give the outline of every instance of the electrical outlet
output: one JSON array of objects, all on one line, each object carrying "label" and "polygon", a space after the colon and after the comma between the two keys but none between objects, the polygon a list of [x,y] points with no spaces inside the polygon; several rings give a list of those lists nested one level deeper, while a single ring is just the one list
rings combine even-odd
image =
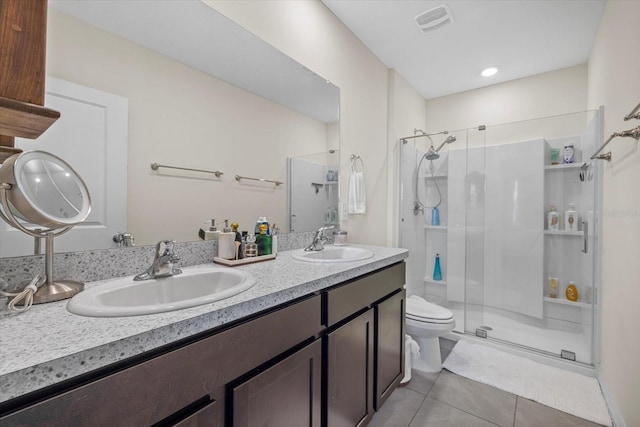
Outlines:
[{"label": "electrical outlet", "polygon": [[341,208],[340,217],[341,221],[345,221],[348,220],[349,213],[348,210],[348,203],[342,202],[341,204]]}]

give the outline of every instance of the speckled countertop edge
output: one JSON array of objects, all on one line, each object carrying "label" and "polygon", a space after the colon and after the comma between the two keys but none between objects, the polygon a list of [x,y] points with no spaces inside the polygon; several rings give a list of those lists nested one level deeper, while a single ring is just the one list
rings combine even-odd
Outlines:
[{"label": "speckled countertop edge", "polygon": [[[300,250],[280,252],[275,260],[233,268],[251,272],[259,281],[254,287],[236,296],[210,304],[176,311],[151,315],[113,318],[93,318],[74,315],[66,311],[66,301],[34,306],[28,313],[12,314],[5,310],[0,311],[0,403],[5,401],[159,347],[312,293],[403,260],[409,253],[404,249],[355,245],[374,251],[374,257],[365,261],[327,264],[303,262],[291,258],[291,254]],[[110,282],[106,280],[87,284],[88,288]],[[215,265],[204,264],[193,268],[200,268]]]}]

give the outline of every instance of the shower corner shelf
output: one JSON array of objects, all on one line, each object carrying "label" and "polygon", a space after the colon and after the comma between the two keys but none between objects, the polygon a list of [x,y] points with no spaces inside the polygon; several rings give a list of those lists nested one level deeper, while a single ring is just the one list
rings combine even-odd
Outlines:
[{"label": "shower corner shelf", "polygon": [[444,179],[448,177],[448,175],[447,174],[437,173],[435,175],[427,174],[420,174],[420,178],[429,179]]},{"label": "shower corner shelf", "polygon": [[547,235],[551,235],[572,236],[582,236],[584,235],[583,231],[566,231],[560,230],[556,231],[544,230],[544,234]]},{"label": "shower corner shelf", "polygon": [[433,278],[426,276],[428,277],[424,277],[423,280],[425,283],[429,283],[442,285],[446,285],[448,281],[444,280],[434,280]]},{"label": "shower corner shelf", "polygon": [[549,165],[545,165],[544,168],[546,170],[557,170],[576,169],[581,167],[583,163],[569,163],[567,164]]},{"label": "shower corner shelf", "polygon": [[566,299],[562,298],[554,298],[546,297],[545,295],[544,300],[546,302],[568,306],[572,306],[578,308],[591,308],[592,305],[588,303],[576,301],[577,302],[570,301]]},{"label": "shower corner shelf", "polygon": [[441,230],[445,231],[447,230],[447,226],[441,226],[443,225],[437,226],[425,224],[424,227],[425,229],[434,230]]}]

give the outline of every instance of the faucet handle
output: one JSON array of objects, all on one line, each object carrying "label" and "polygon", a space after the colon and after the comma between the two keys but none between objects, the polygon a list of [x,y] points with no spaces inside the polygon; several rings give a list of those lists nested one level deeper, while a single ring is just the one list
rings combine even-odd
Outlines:
[{"label": "faucet handle", "polygon": [[156,248],[156,257],[164,256],[168,255],[172,256],[174,254],[174,250],[175,240],[161,240],[157,243]]}]

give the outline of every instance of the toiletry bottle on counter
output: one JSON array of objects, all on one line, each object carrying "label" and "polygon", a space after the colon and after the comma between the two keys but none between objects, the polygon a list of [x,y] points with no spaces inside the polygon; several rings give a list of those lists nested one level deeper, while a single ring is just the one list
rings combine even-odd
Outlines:
[{"label": "toiletry bottle on counter", "polygon": [[437,281],[441,281],[442,279],[442,273],[440,263],[440,259],[439,254],[436,254],[434,270],[433,276],[433,280]]},{"label": "toiletry bottle on counter", "polygon": [[257,237],[260,233],[260,225],[265,224],[267,227],[268,229],[269,224],[266,218],[267,217],[259,217],[257,221],[256,220],[256,225],[254,231],[254,233]]},{"label": "toiletry bottle on counter", "polygon": [[432,210],[432,214],[431,225],[434,226],[439,226],[440,224],[439,210],[438,207],[434,207]]},{"label": "toiletry bottle on counter", "polygon": [[272,251],[271,251],[273,255],[276,255],[278,251],[278,240],[279,230],[278,225],[274,223],[271,229],[272,247]]},{"label": "toiletry bottle on counter", "polygon": [[225,219],[225,226],[223,230],[220,234],[218,242],[218,257],[221,258],[230,260],[235,258],[235,234],[229,226],[229,221]]},{"label": "toiletry bottle on counter", "polygon": [[569,203],[569,209],[565,213],[565,231],[577,231],[578,216],[573,203]]},{"label": "toiletry bottle on counter", "polygon": [[258,251],[256,241],[256,236],[253,234],[249,234],[246,239],[246,241],[244,253],[247,258],[255,257],[258,255]]},{"label": "toiletry bottle on counter", "polygon": [[334,241],[334,245],[337,246],[342,246],[347,245],[347,231],[341,230],[337,230],[333,232]]},{"label": "toiletry bottle on counter", "polygon": [[258,249],[258,256],[266,255],[270,255],[272,252],[272,240],[271,236],[267,235],[268,226],[265,224],[260,224],[260,234],[256,238],[256,242]]},{"label": "toiletry bottle on counter", "polygon": [[240,232],[238,230],[239,225],[236,221],[231,224],[231,229],[232,231],[235,235],[235,241],[234,243],[236,247],[235,249],[236,251],[235,259],[243,259],[244,255],[242,249],[242,236]]},{"label": "toiletry bottle on counter", "polygon": [[551,231],[558,231],[559,229],[559,215],[556,211],[556,210],[555,206],[551,205],[550,210],[548,214],[548,230]]}]

